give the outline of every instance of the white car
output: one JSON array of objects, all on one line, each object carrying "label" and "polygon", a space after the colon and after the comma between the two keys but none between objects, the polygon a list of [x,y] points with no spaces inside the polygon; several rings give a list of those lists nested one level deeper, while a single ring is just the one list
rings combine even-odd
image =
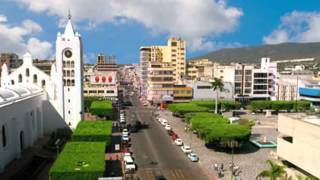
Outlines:
[{"label": "white car", "polygon": [[166,119],[162,119],[160,123],[164,126],[165,126],[169,123],[168,122]]},{"label": "white car", "polygon": [[135,171],[136,167],[134,162],[131,156],[126,156],[125,154],[124,158],[124,162],[125,170],[126,172],[130,172]]},{"label": "white car", "polygon": [[128,135],[122,135],[122,141],[129,141],[130,139]]},{"label": "white car", "polygon": [[182,139],[178,138],[173,142],[178,146],[182,146],[183,144],[183,143]]},{"label": "white car", "polygon": [[191,147],[187,145],[183,145],[182,147],[181,145],[181,149],[185,154],[192,153],[192,151]]},{"label": "white car", "polygon": [[193,162],[195,162],[199,161],[199,157],[194,153],[190,153],[187,155],[189,159]]},{"label": "white car", "polygon": [[125,119],[120,119],[120,123],[126,123]]},{"label": "white car", "polygon": [[165,124],[165,129],[169,131],[170,130],[172,130],[171,126],[168,124],[166,126]]},{"label": "white car", "polygon": [[128,129],[123,129],[122,134],[122,136],[128,136],[129,134],[129,133]]}]

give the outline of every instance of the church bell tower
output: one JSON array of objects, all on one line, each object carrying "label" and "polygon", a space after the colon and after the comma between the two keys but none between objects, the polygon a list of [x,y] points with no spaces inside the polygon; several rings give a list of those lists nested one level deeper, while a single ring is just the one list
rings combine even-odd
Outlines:
[{"label": "church bell tower", "polygon": [[65,122],[70,128],[74,129],[77,125],[79,121],[83,119],[83,113],[84,115],[83,106],[84,101],[83,94],[83,57],[82,42],[81,37],[79,33],[75,31],[71,21],[71,16],[69,12],[67,25],[63,34],[58,33],[56,41],[56,57],[57,75],[56,79],[58,82],[56,83],[57,91],[57,97],[61,108],[59,114],[64,118]]}]

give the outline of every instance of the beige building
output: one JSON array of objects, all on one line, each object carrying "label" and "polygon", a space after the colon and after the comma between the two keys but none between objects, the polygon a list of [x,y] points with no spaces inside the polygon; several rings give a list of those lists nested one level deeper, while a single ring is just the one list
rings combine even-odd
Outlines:
[{"label": "beige building", "polygon": [[278,128],[279,134],[277,140],[277,153],[280,158],[285,160],[293,164],[303,170],[309,173],[318,178],[320,178],[320,128],[320,117],[314,116],[307,116],[302,113],[298,113],[294,114],[290,113],[291,114],[279,114],[278,119]]},{"label": "beige building", "polygon": [[207,59],[197,59],[195,60],[190,60],[187,65],[187,73],[188,79],[193,80],[197,80],[195,79],[202,80],[208,80],[213,78],[214,74],[214,67],[216,63],[214,63],[211,61]]},{"label": "beige building", "polygon": [[146,96],[148,101],[156,104],[160,103],[164,101],[173,101],[173,84],[174,86],[173,75],[174,69],[171,65],[170,63],[165,63],[151,62],[150,64],[149,62],[148,73],[148,77],[147,79],[148,83]]},{"label": "beige building", "polygon": [[233,84],[235,80],[234,75],[235,77],[235,66],[234,64],[228,65],[224,65],[216,63],[215,63],[213,67],[213,71],[214,75],[212,75],[216,78],[222,79],[224,83],[225,82],[229,82]]}]

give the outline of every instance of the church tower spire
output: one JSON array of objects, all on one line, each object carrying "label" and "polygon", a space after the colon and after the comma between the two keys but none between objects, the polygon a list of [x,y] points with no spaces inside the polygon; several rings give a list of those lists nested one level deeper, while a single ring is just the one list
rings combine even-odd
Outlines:
[{"label": "church tower spire", "polygon": [[71,17],[70,8],[68,11],[68,20],[67,25],[65,29],[64,34],[67,36],[75,36],[75,32],[71,21],[72,15]]}]

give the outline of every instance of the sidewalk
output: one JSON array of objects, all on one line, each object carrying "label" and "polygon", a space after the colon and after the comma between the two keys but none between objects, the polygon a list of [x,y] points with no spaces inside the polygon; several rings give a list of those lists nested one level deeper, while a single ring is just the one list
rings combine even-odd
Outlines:
[{"label": "sidewalk", "polygon": [[[158,111],[161,118],[166,118],[173,129],[184,142],[186,144],[190,145],[194,152],[199,156],[200,160],[199,162],[201,167],[207,172],[218,179],[217,172],[214,169],[214,165],[215,163],[219,165],[222,163],[224,164],[224,169],[228,169],[228,166],[231,162],[231,154],[223,152],[218,152],[212,149],[206,148],[203,140],[199,139],[196,135],[191,132],[185,132],[184,128],[186,124],[179,118],[172,116],[172,113],[166,110]],[[268,168],[265,160],[273,158],[270,154],[273,149],[251,149],[247,152],[234,154],[234,161],[235,165],[240,167],[241,173],[238,179],[248,180],[246,179],[255,179],[257,174],[263,170]],[[225,171],[225,176],[219,179],[230,179],[230,172]]]}]

